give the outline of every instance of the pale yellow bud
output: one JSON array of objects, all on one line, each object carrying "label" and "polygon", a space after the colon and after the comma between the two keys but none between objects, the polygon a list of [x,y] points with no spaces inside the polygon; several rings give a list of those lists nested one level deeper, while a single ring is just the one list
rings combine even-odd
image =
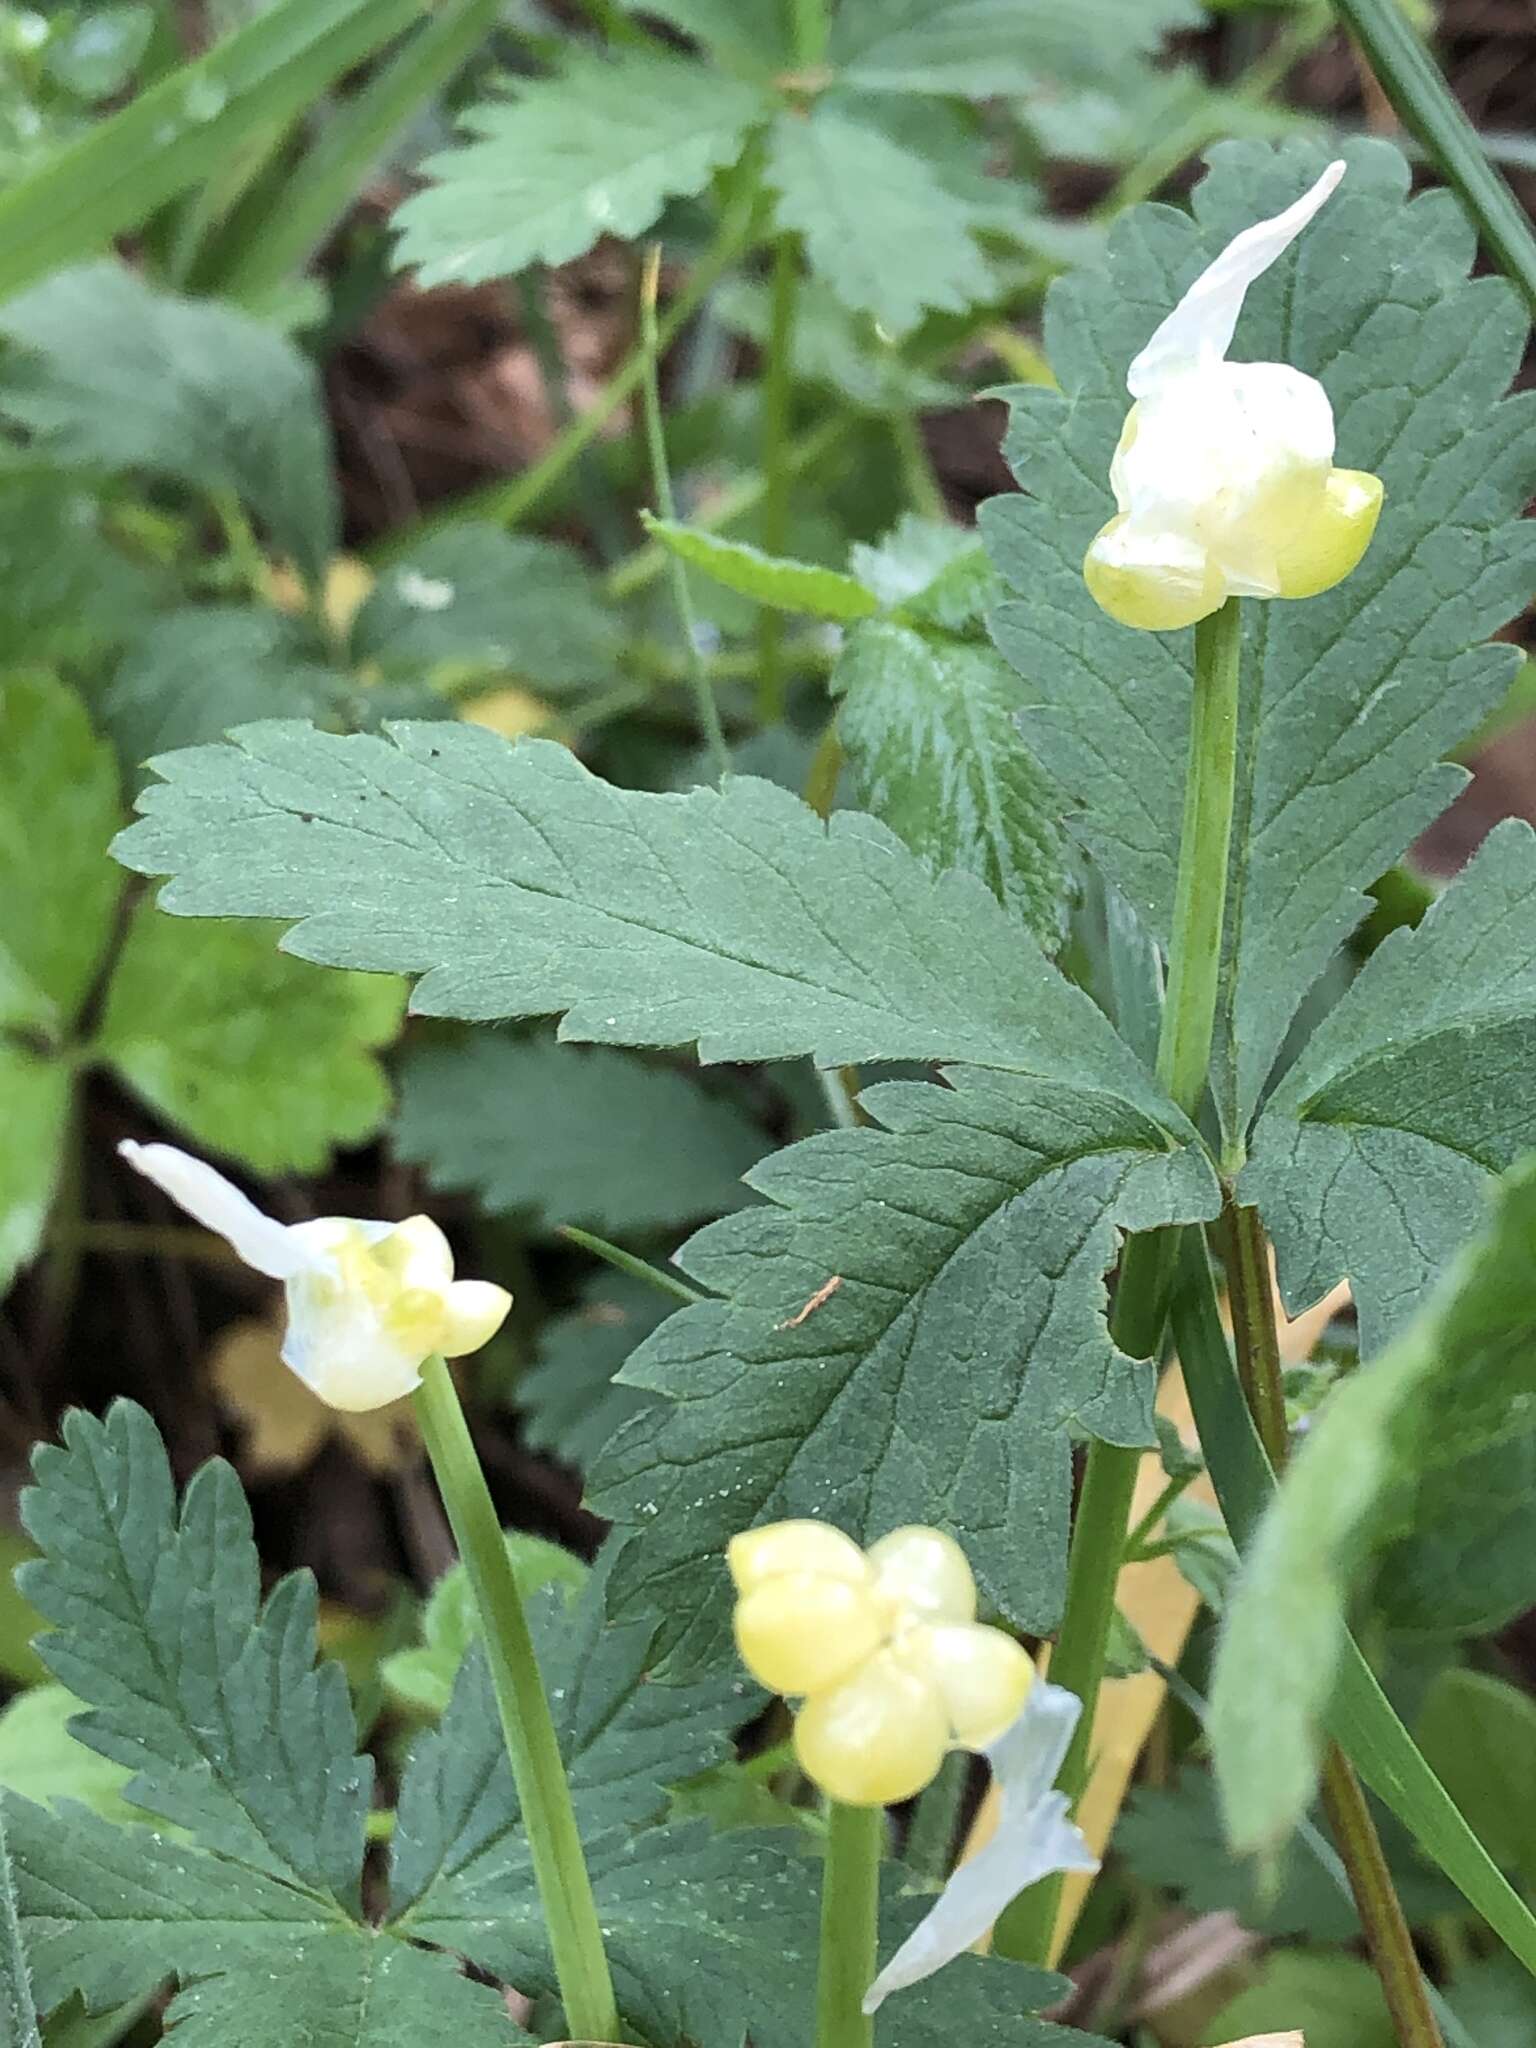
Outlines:
[{"label": "pale yellow bud", "polygon": [[735,1636],[744,1663],[761,1684],[783,1695],[806,1695],[836,1685],[879,1648],[884,1632],[881,1616],[870,1588],[815,1572],[787,1572],[768,1578],[739,1600],[735,1614]]},{"label": "pale yellow bud", "polygon": [[1352,572],[1362,558],[1374,534],[1382,506],[1384,489],[1381,479],[1367,472],[1334,468],[1327,477],[1321,499],[1304,520],[1298,522],[1274,551],[1281,597],[1298,599],[1314,596],[1336,585]]},{"label": "pale yellow bud", "polygon": [[996,1628],[972,1623],[912,1628],[895,1641],[893,1653],[905,1668],[927,1678],[936,1687],[943,1704],[954,1744],[976,1750],[986,1748],[1012,1724],[1022,1710],[1034,1677],[1032,1661],[1019,1643]]},{"label": "pale yellow bud", "polygon": [[808,1699],[795,1722],[795,1754],[808,1777],[833,1799],[857,1806],[883,1805],[913,1797],[934,1779],[948,1747],[948,1725],[942,1702],[932,1682],[903,1668],[889,1651],[880,1651],[842,1684]]},{"label": "pale yellow bud", "polygon": [[868,1559],[876,1574],[876,1592],[893,1617],[907,1611],[915,1618],[937,1621],[969,1622],[975,1618],[976,1590],[970,1566],[957,1542],[945,1533],[929,1527],[907,1526],[893,1531],[870,1547]]},{"label": "pale yellow bud", "polygon": [[728,1542],[727,1562],[738,1591],[747,1593],[768,1579],[787,1572],[810,1572],[863,1585],[871,1579],[871,1570],[862,1550],[850,1537],[829,1524],[807,1519],[784,1521],[741,1532]]}]

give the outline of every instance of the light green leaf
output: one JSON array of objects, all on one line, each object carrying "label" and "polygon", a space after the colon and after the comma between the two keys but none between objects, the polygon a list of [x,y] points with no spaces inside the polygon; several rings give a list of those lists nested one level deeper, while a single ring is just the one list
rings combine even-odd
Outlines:
[{"label": "light green leaf", "polygon": [[[824,280],[809,276],[802,281],[792,336],[791,359],[796,379],[829,387],[862,411],[884,415],[961,404],[966,395],[962,387],[906,362],[899,351],[881,343],[867,318],[850,312]],[[724,324],[765,348],[771,331],[771,293],[766,285],[741,277],[726,279],[712,296],[712,310]]]},{"label": "light green leaf", "polygon": [[1425,1478],[1484,1446],[1530,1433],[1536,1398],[1536,1165],[1507,1176],[1487,1229],[1461,1252],[1420,1315],[1373,1361],[1341,1381],[1315,1420],[1255,1538],[1227,1616],[1216,1664],[1209,1726],[1230,1834],[1239,1847],[1253,1848],[1282,1841],[1314,1795],[1319,1725],[1331,1705],[1347,1644],[1345,1607],[1388,1536],[1417,1521],[1416,1493]]},{"label": "light green leaf", "polygon": [[157,292],[121,264],[99,262],[64,271],[0,307],[0,332],[23,352],[0,371],[0,413],[27,430],[51,461],[89,470],[147,470],[202,490],[235,492],[309,578],[318,580],[337,544],[338,520],[329,444],[314,366],[285,337],[234,308]]},{"label": "light green leaf", "polygon": [[429,671],[442,668],[513,673],[536,687],[559,692],[601,687],[615,679],[622,641],[620,625],[591,569],[573,549],[546,540],[510,535],[490,526],[462,523],[430,536],[382,573],[355,620],[352,636],[354,658],[390,671]]},{"label": "light green leaf", "polygon": [[158,596],[156,579],[113,546],[104,534],[101,502],[69,476],[28,473],[0,477],[0,615],[5,621],[7,662],[84,663],[145,627]]},{"label": "light green leaf", "polygon": [[[456,1563],[436,1582],[421,1614],[422,1643],[390,1653],[383,1661],[382,1676],[391,1691],[417,1712],[438,1718],[448,1707],[456,1675],[479,1631],[478,1612],[464,1566]],[[525,1601],[545,1585],[557,1586],[569,1600],[588,1581],[588,1568],[582,1561],[556,1544],[523,1531],[506,1531],[505,1541],[514,1576]]]},{"label": "light green leaf", "polygon": [[1501,1866],[1529,1879],[1536,1874],[1536,1703],[1516,1687],[1489,1674],[1452,1668],[1436,1677],[1414,1727],[1415,1740],[1473,1829]]},{"label": "light green leaf", "polygon": [[148,46],[156,22],[155,9],[141,0],[123,0],[123,4],[96,5],[79,17],[62,21],[45,49],[44,64],[48,76],[73,96],[93,102],[111,98],[127,84]]},{"label": "light green leaf", "polygon": [[34,2003],[29,1962],[23,1942],[15,1872],[9,1850],[3,1810],[0,1810],[0,2019],[7,2048],[42,2048],[37,2011]]},{"label": "light green leaf", "polygon": [[1271,1953],[1265,1960],[1260,1981],[1225,2006],[1199,2036],[1204,2043],[1229,2043],[1258,2032],[1301,2031],[1307,2048],[1395,2048],[1398,2039],[1377,1978],[1368,1964],[1354,1957],[1281,1950]]},{"label": "light green leaf", "polygon": [[745,542],[733,541],[679,522],[644,516],[645,530],[678,558],[728,588],[770,608],[844,622],[865,618],[878,609],[878,598],[857,579],[836,570],[768,554]]},{"label": "light green leaf", "polygon": [[[71,1102],[71,1071],[65,1062],[0,1042],[0,1125],[6,1133],[0,1152],[0,1294],[7,1290],[16,1272],[31,1260],[41,1245],[59,1173]],[[0,973],[6,962],[0,955]]]},{"label": "light green leaf", "polygon": [[376,1055],[398,1032],[404,1001],[403,984],[390,976],[325,973],[277,952],[272,931],[226,924],[184,925],[145,901],[136,911],[110,981],[101,1028],[91,1050],[141,1097],[203,1147],[231,1155],[261,1172],[318,1171],[338,1145],[361,1142],[378,1131],[388,1111],[391,1091]]},{"label": "light green leaf", "polygon": [[1019,927],[974,878],[953,872],[936,879],[879,823],[852,811],[825,824],[788,793],[747,777],[680,796],[628,792],[596,780],[561,746],[532,740],[515,746],[467,725],[401,724],[386,739],[330,736],[282,724],[246,728],[237,743],[164,757],[165,783],[141,796],[145,819],[117,841],[118,857],[144,872],[177,874],[160,903],[184,915],[304,917],[286,948],[330,964],[425,973],[412,1007],[473,1020],[566,1012],[563,1037],[647,1046],[699,1042],[703,1058],[742,1061],[816,1055],[828,1063],[946,1057],[1114,1087],[1155,1116],[1163,1098],[1091,1000],[1054,972]]},{"label": "light green leaf", "polygon": [[1536,836],[1521,820],[1496,827],[1460,880],[1432,906],[1417,930],[1402,926],[1377,949],[1340,1002],[1322,1021],[1279,1085],[1256,1129],[1241,1195],[1261,1208],[1276,1247],[1281,1286],[1289,1304],[1309,1303],[1347,1276],[1359,1311],[1362,1353],[1370,1353],[1410,1316],[1437,1275],[1484,1220],[1492,1178],[1536,1142],[1536,1100],[1529,1083],[1536,1045]]},{"label": "light green leaf", "polygon": [[1027,1631],[1047,1634],[1059,1620],[1071,1495],[1072,1437],[1091,1433],[1122,1445],[1153,1442],[1150,1368],[1118,1353],[1104,1327],[1104,1274],[1115,1258],[1115,1228],[1139,1230],[1213,1214],[1217,1191],[1203,1154],[1190,1149],[1171,1104],[1158,1119],[1110,1093],[1054,1088],[981,1072],[952,1071],[945,1087],[896,1082],[865,1091],[864,1108],[885,1127],[823,1133],[772,1158],[751,1177],[773,1206],[725,1219],[689,1242],[676,1263],[722,1296],[672,1315],[627,1365],[619,1381],[669,1398],[627,1424],[603,1451],[591,1492],[598,1511],[643,1534],[615,1566],[614,1609],[662,1615],[657,1647],[670,1672],[706,1669],[732,1653],[724,1549],[730,1536],[756,1521],[815,1514],[867,1539],[901,1523],[932,1523],[961,1535],[986,1597]]},{"label": "light green leaf", "polygon": [[53,1038],[66,1032],[94,977],[122,884],[103,857],[121,812],[117,778],[110,750],[94,736],[80,702],[63,684],[42,673],[0,674],[0,1024],[35,1029]]},{"label": "light green leaf", "polygon": [[45,1681],[47,1673],[31,1644],[42,1625],[40,1618],[15,1584],[15,1569],[36,1555],[32,1545],[18,1533],[0,1526],[0,1675],[24,1688]]},{"label": "light green leaf", "polygon": [[737,0],[621,0],[631,11],[668,22],[700,42],[723,60],[745,65],[751,69],[770,73],[791,67],[794,58],[787,10],[770,7],[743,8]]},{"label": "light green leaf", "polygon": [[400,1158],[423,1166],[437,1189],[474,1189],[487,1212],[530,1214],[546,1226],[576,1222],[610,1235],[676,1228],[739,1206],[747,1199],[741,1178],[768,1148],[768,1137],[732,1103],[678,1070],[605,1048],[581,1050],[542,1039],[518,1040],[476,1032],[456,1046],[424,1047],[403,1062],[394,1144]]},{"label": "light green leaf", "polygon": [[[54,1628],[38,1644],[55,1676],[92,1708],[72,1725],[77,1739],[136,1773],[127,1790],[134,1803],[192,1831],[226,1870],[292,1903],[289,1914],[272,1907],[272,1919],[330,1917],[356,1898],[372,1775],[371,1760],[355,1755],[356,1733],[344,1675],[333,1663],[314,1667],[315,1587],[307,1574],[292,1574],[262,1603],[248,1508],[232,1469],[213,1459],[193,1479],[178,1514],[169,1465],[155,1426],[143,1408],[118,1400],[103,1422],[76,1410],[64,1419],[62,1446],[43,1445],[33,1455],[37,1483],[23,1498],[23,1517],[43,1556],[22,1570],[23,1589]],[[46,1973],[46,1951],[33,1949],[36,1969]],[[141,1983],[101,1997],[132,1997]]]},{"label": "light green leaf", "polygon": [[1025,748],[1016,719],[1027,695],[1017,675],[991,646],[881,619],[865,623],[847,636],[829,685],[840,701],[838,732],[851,765],[857,802],[896,832],[936,873],[957,866],[978,875],[1049,952],[1061,941],[1067,886],[1053,794]]},{"label": "light green leaf", "polygon": [[778,223],[802,234],[809,263],[851,310],[870,313],[892,337],[906,333],[930,310],[961,312],[992,295],[995,281],[971,234],[975,224],[969,205],[946,187],[923,159],[832,101],[820,101],[807,116],[782,114],[772,130],[766,176],[779,196]]},{"label": "light green leaf", "polygon": [[[1524,314],[1504,282],[1467,279],[1472,233],[1448,193],[1405,204],[1409,167],[1391,146],[1366,140],[1342,146],[1351,169],[1338,194],[1289,253],[1250,290],[1233,352],[1238,359],[1285,360],[1322,379],[1337,418],[1339,463],[1377,471],[1387,484],[1381,527],[1360,569],[1335,590],[1301,604],[1247,605],[1241,746],[1253,796],[1238,818],[1230,931],[1231,1044],[1219,1047],[1215,1092],[1230,1137],[1240,1136],[1302,997],[1367,906],[1363,891],[1444,806],[1463,779],[1442,757],[1502,697],[1517,655],[1475,644],[1525,603],[1536,564],[1536,531],[1516,522],[1530,491],[1536,416],[1524,399],[1499,405],[1525,341]],[[982,520],[998,569],[1023,600],[996,613],[993,630],[1031,692],[1025,735],[1045,770],[1079,806],[1079,835],[1158,940],[1166,944],[1173,899],[1189,711],[1192,635],[1132,632],[1097,610],[1080,577],[1083,551],[1113,508],[1107,468],[1127,407],[1125,366],[1184,288],[1236,230],[1287,205],[1324,168],[1324,151],[1301,142],[1276,150],[1248,143],[1218,146],[1190,219],[1161,207],[1137,207],[1115,225],[1106,272],[1053,286],[1046,314],[1046,351],[1063,389],[1015,392],[1009,456],[1029,494],[993,499]]]},{"label": "light green leaf", "polygon": [[1002,586],[974,530],[907,512],[878,544],[854,543],[849,555],[853,571],[878,596],[884,607],[898,609],[902,621],[938,627],[953,633],[973,632],[979,638],[986,612],[1003,594]]},{"label": "light green leaf", "polygon": [[1192,0],[1082,0],[1068,8],[1053,0],[893,0],[845,0],[835,19],[829,55],[844,81],[863,90],[923,94],[954,93],[985,99],[1026,91],[1044,75],[1056,79],[1086,75],[1097,83],[1136,56],[1154,51],[1167,31],[1197,25],[1204,17]]},{"label": "light green leaf", "polygon": [[82,1711],[82,1703],[60,1685],[40,1684],[18,1694],[0,1714],[0,1786],[41,1805],[66,1800],[85,1805],[105,1819],[121,1823],[144,1822],[147,1816],[121,1796],[130,1772],[76,1740],[69,1730],[70,1720]]},{"label": "light green leaf", "polygon": [[523,1415],[523,1438],[530,1449],[543,1451],[582,1471],[623,1422],[653,1402],[643,1390],[613,1383],[621,1366],[671,1309],[667,1296],[645,1282],[606,1270],[588,1280],[577,1308],[542,1325],[535,1364],[517,1381],[516,1396]]},{"label": "light green leaf", "polygon": [[428,160],[430,184],[398,210],[399,262],[417,267],[423,284],[468,283],[520,272],[535,262],[562,264],[582,254],[603,234],[633,240],[654,222],[668,197],[700,192],[715,169],[737,158],[753,125],[767,117],[773,103],[768,93],[677,55],[629,47],[614,56],[579,53],[555,76],[524,83],[515,101],[477,105],[464,124],[477,139]]}]

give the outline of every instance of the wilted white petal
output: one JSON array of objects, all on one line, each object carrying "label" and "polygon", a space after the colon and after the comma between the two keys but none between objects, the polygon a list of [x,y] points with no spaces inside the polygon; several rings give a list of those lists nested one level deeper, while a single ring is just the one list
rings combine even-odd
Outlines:
[{"label": "wilted white petal", "polygon": [[920,1981],[975,1944],[1019,1892],[1055,1871],[1095,1871],[1099,1866],[1078,1829],[1067,1819],[1067,1798],[1052,1789],[1081,1712],[1081,1702],[1072,1692],[1037,1680],[1017,1720],[986,1750],[1001,1798],[997,1830],[987,1845],[953,1874],[931,1910],[878,1975],[862,2002],[865,2014],[873,2014],[890,1993]]},{"label": "wilted white petal", "polygon": [[1133,397],[1145,397],[1163,377],[1196,363],[1220,361],[1230,346],[1248,287],[1269,268],[1299,235],[1336,188],[1347,167],[1341,159],[1331,163],[1309,192],[1280,214],[1243,230],[1193,283],[1130,366],[1126,383]]},{"label": "wilted white petal", "polygon": [[121,1156],[140,1173],[151,1180],[196,1221],[223,1237],[247,1265],[269,1277],[286,1280],[302,1262],[303,1255],[290,1229],[261,1212],[243,1192],[211,1166],[176,1147],[162,1143],[143,1144],[124,1139],[118,1147]]}]

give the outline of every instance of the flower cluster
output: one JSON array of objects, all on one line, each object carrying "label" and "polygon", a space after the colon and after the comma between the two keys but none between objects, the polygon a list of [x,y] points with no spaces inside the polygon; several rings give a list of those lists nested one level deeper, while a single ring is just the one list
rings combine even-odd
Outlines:
[{"label": "flower cluster", "polygon": [[788,1521],[751,1530],[732,1539],[727,1556],[739,1596],[734,1619],[738,1646],[749,1671],[773,1691],[803,1700],[795,1722],[795,1751],[806,1774],[833,1799],[852,1805],[884,1804],[912,1797],[931,1781],[950,1748],[983,1749],[1016,1721],[1034,1678],[1029,1656],[1010,1636],[976,1621],[976,1589],[970,1567],[954,1539],[927,1527],[899,1528],[865,1551],[834,1527],[813,1521]]},{"label": "flower cluster", "polygon": [[1232,596],[1304,598],[1333,587],[1357,566],[1375,530],[1384,488],[1375,475],[1333,467],[1335,432],[1331,405],[1320,382],[1287,364],[1226,362],[1247,288],[1284,252],[1334,191],[1346,167],[1336,161],[1301,199],[1279,215],[1242,231],[1198,278],[1131,364],[1126,383],[1133,400],[1109,471],[1118,511],[1091,543],[1083,566],[1088,588],[1101,607],[1122,624],[1155,631],[1185,627],[1216,611]]}]

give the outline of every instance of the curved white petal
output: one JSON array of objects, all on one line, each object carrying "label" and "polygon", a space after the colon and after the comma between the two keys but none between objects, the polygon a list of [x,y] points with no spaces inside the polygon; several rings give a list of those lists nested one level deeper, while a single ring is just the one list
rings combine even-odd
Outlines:
[{"label": "curved white petal", "polygon": [[152,1181],[195,1220],[224,1238],[247,1265],[271,1278],[287,1279],[303,1261],[303,1254],[290,1229],[261,1212],[243,1192],[211,1166],[176,1147],[162,1143],[144,1144],[125,1139],[118,1147],[121,1156],[139,1172]]},{"label": "curved white petal", "polygon": [[1067,1819],[1067,1799],[1052,1788],[1081,1711],[1081,1701],[1071,1692],[1037,1680],[1017,1720],[987,1750],[1001,1797],[997,1830],[985,1847],[952,1875],[932,1909],[878,1975],[863,2000],[864,2013],[873,2014],[890,1993],[922,1980],[973,1946],[1020,1891],[1055,1871],[1095,1871],[1099,1865],[1077,1828]]},{"label": "curved white petal", "polygon": [[1307,194],[1279,215],[1244,229],[1196,279],[1130,365],[1126,384],[1133,397],[1145,397],[1165,376],[1191,364],[1223,360],[1233,337],[1247,289],[1299,235],[1336,188],[1347,167],[1341,159],[1329,165]]}]

